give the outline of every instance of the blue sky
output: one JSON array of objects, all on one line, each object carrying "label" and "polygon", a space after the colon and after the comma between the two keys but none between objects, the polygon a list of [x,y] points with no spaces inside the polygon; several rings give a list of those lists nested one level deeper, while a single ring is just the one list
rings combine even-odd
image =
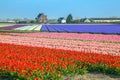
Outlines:
[{"label": "blue sky", "polygon": [[0,18],[4,19],[7,18],[35,18],[38,14],[39,13],[43,12],[44,13],[49,17],[47,18],[56,18],[64,16],[65,18],[70,12],[74,17],[75,18],[92,17],[108,17],[115,16],[120,17],[120,0],[0,0]]}]

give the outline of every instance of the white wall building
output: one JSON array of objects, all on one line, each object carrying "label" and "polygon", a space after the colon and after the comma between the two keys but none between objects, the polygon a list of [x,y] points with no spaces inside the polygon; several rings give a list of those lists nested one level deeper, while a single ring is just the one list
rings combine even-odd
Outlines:
[{"label": "white wall building", "polygon": [[92,18],[90,19],[94,22],[120,22],[120,18]]}]

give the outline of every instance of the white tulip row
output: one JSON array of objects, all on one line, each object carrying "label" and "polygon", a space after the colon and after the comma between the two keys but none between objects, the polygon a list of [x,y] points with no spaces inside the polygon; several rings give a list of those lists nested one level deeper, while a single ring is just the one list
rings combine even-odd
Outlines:
[{"label": "white tulip row", "polygon": [[30,26],[25,26],[14,29],[15,30],[27,30],[29,31],[34,30],[32,31],[36,30],[34,31],[40,31],[40,30],[42,27],[42,25],[34,25]]}]

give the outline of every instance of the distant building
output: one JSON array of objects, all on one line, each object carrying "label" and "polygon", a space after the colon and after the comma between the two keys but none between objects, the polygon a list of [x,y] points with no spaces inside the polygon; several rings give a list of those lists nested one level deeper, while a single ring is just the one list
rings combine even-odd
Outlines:
[{"label": "distant building", "polygon": [[47,23],[48,20],[46,15],[43,14],[45,13],[41,13],[36,17],[36,21],[40,23]]},{"label": "distant building", "polygon": [[120,18],[92,18],[90,19],[94,21],[92,22],[120,22]]},{"label": "distant building", "polygon": [[81,21],[79,22],[83,22],[87,23],[92,22],[97,22],[95,23],[99,22],[97,23],[102,22],[100,23],[109,22],[120,22],[120,18],[83,18],[79,20]]},{"label": "distant building", "polygon": [[6,22],[10,23],[15,23],[15,21],[13,20],[10,20]]},{"label": "distant building", "polygon": [[61,23],[65,24],[66,23],[66,19],[64,17],[60,17],[59,19],[58,17],[58,23]]},{"label": "distant building", "polygon": [[79,20],[81,21],[79,22],[83,22],[87,23],[92,22],[92,20],[88,18],[83,18]]},{"label": "distant building", "polygon": [[13,20],[8,20],[10,21],[6,20],[0,20],[0,23],[15,23],[15,21]]},{"label": "distant building", "polygon": [[88,19],[86,19],[83,21],[87,23],[91,22],[91,20],[87,18]]}]

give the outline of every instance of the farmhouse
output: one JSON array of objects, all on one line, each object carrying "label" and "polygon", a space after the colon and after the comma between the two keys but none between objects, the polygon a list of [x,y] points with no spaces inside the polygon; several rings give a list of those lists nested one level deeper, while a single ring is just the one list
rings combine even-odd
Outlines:
[{"label": "farmhouse", "polygon": [[91,19],[87,18],[84,18],[80,19],[80,22],[84,22],[87,23],[92,22]]},{"label": "farmhouse", "polygon": [[59,19],[58,17],[58,23],[64,23],[62,24],[66,23],[66,19],[64,17],[60,17]]},{"label": "farmhouse", "polygon": [[46,15],[43,14],[45,13],[41,13],[37,16],[36,20],[37,22],[42,23],[47,23],[48,20]]}]

